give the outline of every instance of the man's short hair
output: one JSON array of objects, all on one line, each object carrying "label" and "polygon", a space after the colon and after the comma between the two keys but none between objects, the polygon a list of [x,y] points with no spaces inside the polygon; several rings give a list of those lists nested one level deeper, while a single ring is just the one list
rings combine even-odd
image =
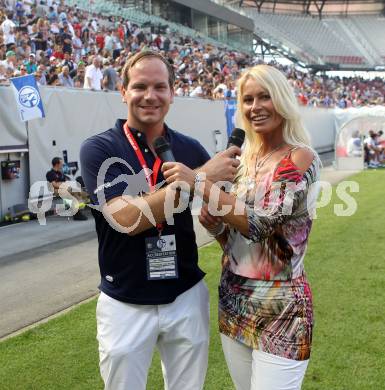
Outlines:
[{"label": "man's short hair", "polygon": [[59,157],[54,157],[52,160],[52,165],[53,167],[60,163],[62,159]]},{"label": "man's short hair", "polygon": [[174,70],[172,66],[169,62],[164,56],[157,52],[152,50],[143,50],[128,58],[128,59],[124,66],[122,71],[123,85],[124,88],[127,88],[130,80],[129,76],[129,72],[134,65],[140,61],[146,58],[157,58],[163,62],[166,66],[168,71],[169,76],[168,80],[170,88],[174,88],[175,78],[175,74]]}]

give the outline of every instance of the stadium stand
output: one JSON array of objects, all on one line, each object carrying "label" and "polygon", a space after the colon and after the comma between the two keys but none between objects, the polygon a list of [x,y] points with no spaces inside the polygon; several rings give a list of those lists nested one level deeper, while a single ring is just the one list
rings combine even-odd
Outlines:
[{"label": "stadium stand", "polygon": [[261,13],[254,9],[248,11],[248,15],[252,17],[255,21],[257,33],[262,36],[269,35],[272,40],[288,46],[305,62],[311,61],[315,64],[333,63],[367,67],[383,64],[383,58],[385,30],[385,24],[378,23],[377,16],[346,18],[330,17],[323,19],[300,15],[293,15]]},{"label": "stadium stand", "polygon": [[[0,0],[0,84],[9,85],[9,78],[25,74],[34,74],[39,84],[48,86],[63,85],[68,87],[83,88],[85,74],[92,64],[94,57],[99,55],[102,73],[112,66],[118,75],[127,56],[136,51],[147,47],[162,51],[173,65],[177,73],[176,95],[216,99],[232,98],[236,96],[235,81],[244,68],[263,60],[235,46],[229,46],[203,35],[192,29],[133,8],[129,2],[121,3],[97,0],[91,2],[84,0],[59,5],[51,1],[50,5],[19,0],[11,4],[6,0]],[[329,17],[321,19],[316,17],[295,14],[259,13],[257,9],[249,8],[245,11],[254,18],[256,31],[263,38],[287,47],[300,59],[309,64],[334,63],[358,68],[385,58],[385,28],[379,15],[359,15],[346,18]],[[384,83],[382,79],[366,80],[357,77],[348,79],[314,74],[294,66],[282,66],[272,63],[285,73],[291,82],[301,104],[319,107],[341,107],[384,104]],[[10,24],[14,23],[14,36],[8,32]],[[70,41],[62,42],[68,32]],[[11,21],[5,16],[11,12]]]},{"label": "stadium stand", "polygon": [[385,40],[384,9],[384,3],[380,1],[362,1],[358,0],[350,1],[298,1],[240,0],[216,0],[232,9],[254,19],[255,23],[255,33],[262,38],[268,38],[270,42],[279,47],[288,47],[292,53],[306,63],[314,65],[332,65],[348,68],[367,68],[385,65],[384,46]]}]

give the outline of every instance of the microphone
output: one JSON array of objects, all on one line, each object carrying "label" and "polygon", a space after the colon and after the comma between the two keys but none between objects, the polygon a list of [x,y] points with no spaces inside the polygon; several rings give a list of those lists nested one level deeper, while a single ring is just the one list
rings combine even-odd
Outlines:
[{"label": "microphone", "polygon": [[244,142],[245,136],[245,131],[239,128],[234,128],[228,140],[227,147],[226,146],[227,149],[232,146],[236,146],[240,148],[241,148]]},{"label": "microphone", "polygon": [[[244,142],[245,136],[245,131],[242,129],[238,128],[234,128],[228,140],[227,146],[226,149],[230,148],[232,146],[236,146],[240,148],[241,148]],[[226,186],[221,187],[221,189],[225,192],[229,193],[231,189],[226,188]],[[233,159],[237,156],[233,155]]]},{"label": "microphone", "polygon": [[161,136],[159,137],[158,137],[153,141],[153,145],[156,153],[160,159],[164,162],[176,162],[176,161],[172,152],[171,149],[170,145],[165,138],[165,137]]},{"label": "microphone", "polygon": [[[164,162],[176,162],[175,158],[171,150],[170,144],[167,141],[164,136],[158,136],[153,142],[153,146],[158,157]],[[183,202],[189,202],[190,196],[190,192],[188,191],[182,190],[179,186],[175,189],[179,192],[180,198],[181,198]]]}]

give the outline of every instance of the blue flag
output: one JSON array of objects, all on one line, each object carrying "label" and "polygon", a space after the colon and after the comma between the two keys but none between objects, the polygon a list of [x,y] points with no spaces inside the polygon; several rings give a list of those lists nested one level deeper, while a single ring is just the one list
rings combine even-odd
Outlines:
[{"label": "blue flag", "polygon": [[20,76],[22,77],[11,78],[12,86],[15,96],[21,120],[26,121],[37,118],[41,118],[45,117],[43,105],[39,91],[35,78],[33,75]]},{"label": "blue flag", "polygon": [[235,127],[235,120],[236,104],[236,100],[225,100],[225,113],[227,125],[227,135],[230,136],[234,127]]}]

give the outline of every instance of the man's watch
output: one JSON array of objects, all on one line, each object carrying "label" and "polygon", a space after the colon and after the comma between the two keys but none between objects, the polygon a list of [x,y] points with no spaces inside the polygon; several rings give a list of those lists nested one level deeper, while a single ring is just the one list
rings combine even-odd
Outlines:
[{"label": "man's watch", "polygon": [[200,183],[205,182],[206,178],[206,173],[202,171],[198,171],[195,176],[194,182],[194,186],[198,185],[198,187]]}]

